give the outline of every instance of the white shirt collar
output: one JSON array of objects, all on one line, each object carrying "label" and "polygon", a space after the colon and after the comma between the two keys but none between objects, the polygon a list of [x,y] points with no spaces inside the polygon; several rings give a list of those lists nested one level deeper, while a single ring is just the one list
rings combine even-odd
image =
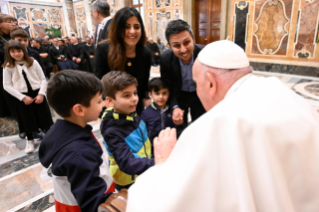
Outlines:
[{"label": "white shirt collar", "polygon": [[78,45],[78,43],[74,43],[76,44],[72,44],[74,45]]},{"label": "white shirt collar", "polygon": [[98,25],[102,25],[104,27],[109,20],[113,18],[110,16],[107,17],[102,20],[101,24]]},{"label": "white shirt collar", "polygon": [[57,46],[54,45],[56,49],[59,49],[59,45]]}]

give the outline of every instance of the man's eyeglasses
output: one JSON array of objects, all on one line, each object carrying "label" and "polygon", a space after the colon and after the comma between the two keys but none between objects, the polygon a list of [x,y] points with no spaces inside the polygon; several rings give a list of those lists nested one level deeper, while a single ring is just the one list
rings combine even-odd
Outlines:
[{"label": "man's eyeglasses", "polygon": [[13,23],[14,25],[18,25],[18,21],[8,20],[4,21],[7,23]]}]

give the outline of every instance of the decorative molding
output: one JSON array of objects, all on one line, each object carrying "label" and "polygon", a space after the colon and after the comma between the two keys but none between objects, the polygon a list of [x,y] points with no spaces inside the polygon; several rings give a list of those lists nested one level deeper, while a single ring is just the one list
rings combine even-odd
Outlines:
[{"label": "decorative molding", "polygon": [[19,21],[21,21],[20,19],[22,19],[22,21],[28,21],[27,8],[25,7],[13,6],[12,9],[14,13],[15,18]]},{"label": "decorative molding", "polygon": [[49,17],[50,21],[53,22],[61,22],[60,14],[60,10],[58,9],[48,9]]},{"label": "decorative molding", "polygon": [[248,1],[240,1],[242,2],[237,2],[234,4],[234,8],[233,27],[233,42],[237,44],[241,47],[246,51],[247,41],[248,27],[249,23],[250,7],[249,9],[250,2]]},{"label": "decorative molding", "polygon": [[32,21],[42,22],[46,22],[48,21],[46,12],[44,8],[30,8],[30,10]]},{"label": "decorative molding", "polygon": [[249,1],[243,1],[239,2],[236,2],[235,5],[238,9],[242,10],[246,8],[249,4]]},{"label": "decorative molding", "polygon": [[171,7],[171,1],[173,0],[155,0],[155,2],[156,8],[160,8]]},{"label": "decorative molding", "polygon": [[[286,12],[285,5],[283,1],[281,0],[269,0],[264,2],[259,13],[259,15],[256,21],[254,21],[254,25],[256,26],[256,30],[253,32],[253,36],[256,38],[257,42],[257,47],[260,53],[264,55],[272,55],[276,54],[279,50],[285,37],[289,34],[287,30],[285,29],[288,23],[289,24],[290,23],[290,19],[287,17]],[[283,16],[286,20],[286,23],[284,23],[282,28],[278,29],[285,33],[281,36],[280,42],[277,44],[277,48],[275,50],[273,49],[267,49],[269,48],[260,49],[262,48],[260,45],[260,36],[259,38],[257,34],[259,30],[259,26],[258,23],[261,19],[263,14],[264,14],[264,9],[266,5],[271,6],[278,6],[279,2],[281,4],[283,11]],[[275,20],[267,20],[268,23],[273,25],[275,22]],[[266,33],[273,37],[273,33],[265,31],[265,34],[262,35],[265,36]],[[274,18],[273,15],[272,18]]]},{"label": "decorative molding", "polygon": [[55,2],[49,3],[42,2],[28,1],[10,1],[10,4],[16,3],[17,4],[27,5],[42,6],[46,6],[59,7],[63,7],[63,4],[59,2]]}]

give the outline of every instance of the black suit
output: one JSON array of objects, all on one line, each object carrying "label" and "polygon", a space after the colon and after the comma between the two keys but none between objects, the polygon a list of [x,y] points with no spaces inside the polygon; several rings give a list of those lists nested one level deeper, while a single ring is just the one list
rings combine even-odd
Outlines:
[{"label": "black suit", "polygon": [[90,56],[93,55],[93,56],[95,55],[95,51],[94,44],[91,44],[89,47],[86,42],[84,46],[83,44],[83,46],[85,50],[87,55],[87,59],[89,63],[90,69],[90,70],[93,74],[94,68],[94,64],[93,66],[94,59],[91,59]]},{"label": "black suit", "polygon": [[67,50],[64,46],[59,46],[59,51],[55,46],[51,46],[49,52],[50,55],[52,59],[53,63],[57,64],[58,60],[58,58],[62,55],[64,55],[66,59],[68,57]]},{"label": "black suit", "polygon": [[[78,69],[83,71],[87,71],[90,72],[90,68],[88,67],[87,56],[83,45],[79,44],[76,45],[70,44],[68,48],[68,52],[70,60],[73,61],[72,57],[80,58],[81,60],[81,62],[76,64],[79,66]],[[74,61],[75,63],[77,62],[75,61]]]},{"label": "black suit", "polygon": [[37,61],[41,67],[45,75],[46,75],[46,71],[42,57],[40,56],[38,52],[34,50],[29,47],[27,47],[27,52],[29,56],[34,58],[36,61],[37,59]]},{"label": "black suit", "polygon": [[[184,126],[187,126],[187,120],[188,108],[191,108],[191,113],[192,121],[194,121],[205,112],[205,110],[202,105],[196,93],[196,91],[192,92],[188,92],[182,91],[182,74],[180,65],[179,58],[175,56],[171,49],[168,49],[162,53],[160,57],[160,66],[161,78],[169,84],[170,90],[170,95],[169,102],[171,109],[175,106],[179,106],[184,111]],[[199,52],[201,51],[204,46],[195,44],[193,55],[195,61]]]},{"label": "black suit", "polygon": [[[105,25],[102,31],[101,36],[99,36],[97,30],[98,32],[98,26],[100,25],[97,25],[94,38],[95,38],[94,43],[96,44],[103,40],[107,38],[108,34],[112,21],[112,19],[110,19]],[[96,43],[96,39],[98,36],[98,40]]]},{"label": "black suit", "polygon": [[[139,102],[136,110],[139,115],[144,108],[143,101],[144,98],[148,98],[148,83],[150,74],[151,64],[151,51],[147,48],[143,46],[136,46],[136,57],[130,59],[132,66],[125,65],[125,71],[133,76],[137,79],[138,83],[138,90]],[[107,42],[97,44],[97,48],[95,54],[94,62],[95,70],[94,74],[100,79],[106,74],[111,71],[109,66],[107,57],[109,49],[109,43]]]},{"label": "black suit", "polygon": [[43,53],[48,53],[48,56],[46,58],[42,58],[45,66],[46,68],[46,75],[49,79],[50,75],[50,74],[53,70],[54,66],[52,62],[51,56],[50,56],[48,48],[44,47],[45,46],[40,46],[40,48],[32,47],[32,49],[40,54]]}]

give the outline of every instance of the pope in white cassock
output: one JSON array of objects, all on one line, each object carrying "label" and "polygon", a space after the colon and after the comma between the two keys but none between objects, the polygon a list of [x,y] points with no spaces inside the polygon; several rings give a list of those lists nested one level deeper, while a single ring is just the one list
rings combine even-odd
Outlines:
[{"label": "pope in white cassock", "polygon": [[275,77],[258,77],[251,74],[252,70],[245,52],[237,45],[229,41],[216,41],[208,45],[200,52],[193,68],[193,78],[197,85],[197,93],[207,112],[188,127],[179,138],[176,144],[175,130],[167,129],[161,132],[159,137],[154,140],[156,165],[138,177],[135,184],[129,189],[127,212],[185,212],[189,211],[239,212],[319,212],[319,115],[304,99],[296,94]]}]

